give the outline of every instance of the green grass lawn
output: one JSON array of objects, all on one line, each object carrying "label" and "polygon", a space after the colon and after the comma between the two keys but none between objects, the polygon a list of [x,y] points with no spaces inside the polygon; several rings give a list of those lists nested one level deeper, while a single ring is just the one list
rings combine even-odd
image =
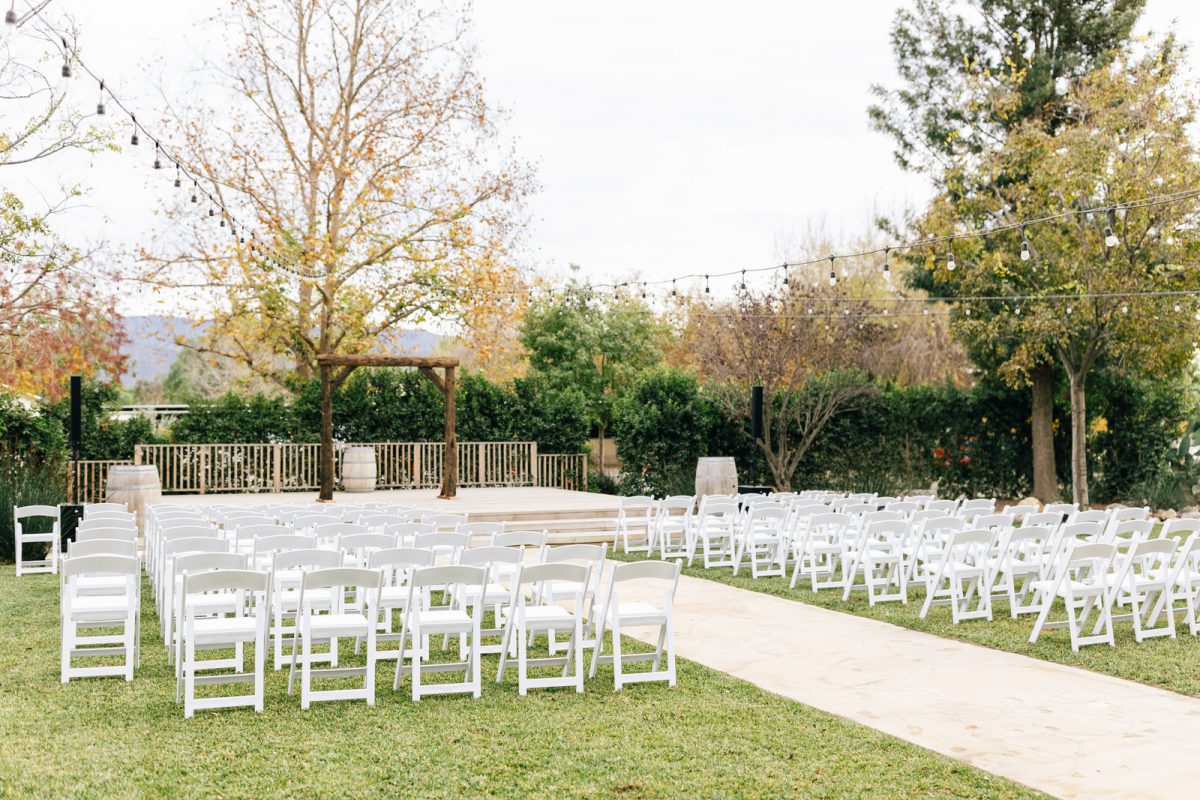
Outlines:
[{"label": "green grass lawn", "polygon": [[391,691],[391,664],[379,666],[378,704],[372,709],[360,702],[321,703],[301,712],[298,695],[286,695],[286,672],[267,674],[265,713],[244,709],[199,712],[189,721],[174,702],[174,683],[148,601],[144,611],[143,662],[131,685],[118,678],[79,679],[62,686],[58,676],[57,576],[16,577],[9,566],[0,575],[0,773],[0,797],[255,797],[282,796],[354,797],[399,793],[425,797],[779,797],[1034,797],[1035,792],[873,730],[777,696],[723,674],[681,660],[678,687],[644,683],[613,693],[611,668],[602,668],[582,696],[570,690],[532,690],[527,698],[517,695],[515,671],[506,673],[504,685],[494,684],[496,656],[484,657],[484,697],[446,696],[410,702],[406,679],[397,694]]},{"label": "green grass lawn", "polygon": [[[857,615],[961,641],[1091,670],[1194,696],[1200,696],[1200,637],[1193,637],[1177,618],[1177,639],[1153,638],[1138,644],[1134,639],[1130,622],[1114,622],[1115,646],[1088,645],[1075,654],[1071,649],[1068,631],[1064,628],[1044,631],[1035,645],[1028,642],[1036,617],[1030,613],[1011,619],[1007,599],[993,601],[993,621],[978,619],[952,624],[950,606],[934,605],[926,619],[918,617],[925,595],[924,584],[909,584],[909,603],[889,602],[869,606],[865,590],[855,592],[843,603],[841,590],[825,589],[814,593],[803,577],[794,590],[789,588],[790,577],[750,578],[747,564],[735,578],[730,567],[703,569],[697,556],[696,566],[684,568],[684,574],[802,602],[828,609]],[[614,558],[636,560],[633,556],[612,552]],[[1058,613],[1052,619],[1066,618]]]}]

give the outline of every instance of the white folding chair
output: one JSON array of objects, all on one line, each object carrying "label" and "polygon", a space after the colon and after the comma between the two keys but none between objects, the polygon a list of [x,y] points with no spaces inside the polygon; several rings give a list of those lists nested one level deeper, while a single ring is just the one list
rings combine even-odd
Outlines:
[{"label": "white folding chair", "polygon": [[[365,699],[369,707],[375,704],[376,636],[378,620],[378,601],[382,575],[378,570],[341,567],[307,572],[303,575],[298,602],[298,636],[293,637],[292,663],[289,675],[289,695],[292,691],[297,665],[301,672],[301,708],[306,709],[315,701]],[[366,644],[365,667],[335,667],[314,669],[313,664],[324,656],[313,652],[314,645],[328,641],[332,652],[338,638],[362,639]],[[313,690],[312,677],[325,678],[354,677],[362,675],[364,686],[360,689]],[[344,599],[348,588],[365,595],[364,611],[360,613],[347,613],[344,608]],[[326,597],[332,600],[326,610]]]},{"label": "white folding chair", "polygon": [[[418,702],[425,695],[470,692],[477,699],[481,694],[480,635],[483,612],[481,604],[463,604],[458,607],[436,607],[431,604],[431,592],[438,587],[448,587],[452,595],[465,596],[468,587],[473,587],[481,596],[488,581],[486,568],[453,564],[417,569],[412,573],[399,646],[404,649],[406,641],[412,641],[410,666],[404,666],[404,657],[398,657],[393,688],[398,691],[401,673],[411,674],[411,698]],[[425,664],[429,637],[436,635],[457,635],[466,637],[467,657],[461,662]],[[423,672],[460,671],[464,671],[464,681],[423,685],[421,678]]]},{"label": "white folding chair", "polygon": [[[271,637],[273,641],[273,670],[281,670],[285,659],[284,648],[285,640],[291,643],[293,652],[300,608],[300,587],[306,572],[324,569],[333,569],[344,566],[341,552],[310,547],[275,551],[273,555],[270,571],[271,579]],[[323,611],[331,610],[334,604],[331,590],[311,589],[308,596],[309,605]],[[338,644],[336,640],[331,641],[328,656],[330,666],[336,667],[338,658]],[[320,661],[322,656],[313,656]]]},{"label": "white folding chair", "polygon": [[[904,545],[909,526],[904,520],[879,520],[868,524],[859,537],[853,549],[844,549],[842,558],[843,600],[848,600],[855,589],[867,589],[869,605],[873,606],[878,602],[898,600],[907,605],[907,578],[905,566]],[[856,583],[860,573],[863,579],[862,583]]]},{"label": "white folding chair", "polygon": [[[140,566],[137,559],[113,555],[91,555],[67,559],[63,562],[60,607],[61,631],[61,656],[60,675],[62,683],[68,683],[71,678],[98,676],[123,676],[127,682],[132,680],[140,654],[138,643],[139,593]],[[81,594],[78,590],[80,580],[88,577],[121,578],[124,585],[120,592],[97,595]],[[73,664],[76,658],[123,656],[123,665],[78,667]],[[80,633],[80,629],[107,629],[120,628],[120,634],[85,635]]]},{"label": "white folding chair", "polygon": [[490,544],[496,535],[504,533],[506,523],[500,522],[474,522],[457,525],[456,532],[469,536],[470,546],[474,547]]},{"label": "white folding chair", "polygon": [[981,618],[992,620],[991,563],[991,549],[997,533],[993,530],[984,528],[960,531],[953,534],[942,553],[935,572],[926,585],[926,596],[919,616],[925,618],[933,604],[950,604],[953,624],[957,624],[963,620]]},{"label": "white folding chair", "polygon": [[[517,650],[519,695],[525,696],[529,688],[574,687],[579,694],[584,691],[583,635],[585,599],[583,589],[589,585],[590,570],[589,566],[567,563],[520,566],[513,589],[513,602],[505,617],[504,638],[500,649],[501,655],[496,681],[502,681],[511,647],[515,644]],[[555,630],[571,632],[566,654],[560,657],[528,658],[529,641],[539,631],[549,633]],[[538,604],[527,599],[525,587],[532,589],[549,581],[578,587],[569,609],[557,604]],[[534,668],[562,666],[561,676],[529,677],[529,669]]]},{"label": "white folding chair", "polygon": [[[15,573],[18,577],[24,574],[35,573],[57,573],[60,554],[60,540],[59,511],[55,506],[45,505],[32,505],[13,508],[14,529]],[[36,519],[50,519],[50,531],[32,532],[25,530],[26,522]],[[24,554],[25,545],[47,545],[44,557],[37,559],[25,559]]]},{"label": "white folding chair", "polygon": [[657,544],[662,559],[687,558],[691,537],[696,497],[687,495],[675,495],[666,497],[659,503],[653,531],[653,537]]},{"label": "white folding chair", "polygon": [[[673,620],[673,600],[683,562],[641,561],[629,563],[616,563],[610,575],[607,592],[599,608],[597,629],[590,667],[590,676],[594,677],[599,663],[612,663],[614,670],[615,690],[619,691],[628,683],[666,680],[671,687],[676,684],[676,671]],[[654,653],[622,653],[622,631],[634,627],[656,627],[660,630]],[[663,591],[661,604],[643,600],[621,600],[621,594],[634,580],[660,583]],[[653,661],[650,671],[627,673],[624,665],[640,661]],[[605,628],[611,628],[612,655],[603,655]],[[665,650],[667,665],[665,669],[660,668]]]},{"label": "white folding chair", "polygon": [[[181,683],[185,718],[191,718],[196,710],[250,706],[257,712],[262,712],[264,700],[265,658],[269,612],[269,579],[265,573],[246,570],[219,569],[195,574],[183,573],[179,611],[182,649],[177,687],[177,703]],[[197,697],[196,686],[253,682],[251,694]],[[227,650],[236,647],[238,662],[233,673],[199,674],[206,671],[230,669],[229,658],[197,659],[197,651]],[[252,674],[244,672],[244,643],[253,643]],[[221,597],[222,605],[213,606],[213,595]]]},{"label": "white folding chair", "polygon": [[[174,596],[179,599],[182,589],[184,573],[193,574],[220,569],[227,570],[245,570],[247,560],[246,555],[228,552],[196,552],[176,556],[174,560],[174,574],[177,586]],[[180,624],[179,609],[179,602],[177,598],[172,605],[165,609],[166,641],[168,645],[168,664],[175,664],[177,680],[180,675],[179,662],[182,656],[179,628]],[[212,596],[203,602],[215,605],[209,612],[215,614],[227,609],[231,602],[230,597]],[[239,662],[241,658],[240,644],[236,656]]]},{"label": "white folding chair", "polygon": [[785,525],[788,517],[787,509],[779,504],[759,503],[752,508],[741,530],[737,532],[733,568],[733,574],[737,575],[744,557],[749,552],[752,579],[762,576],[784,576],[786,556],[784,550],[787,540]]},{"label": "white folding chair", "polygon": [[393,522],[384,527],[384,534],[396,537],[397,547],[413,547],[417,536],[423,534],[434,533],[438,532],[436,526],[417,522]]},{"label": "white folding chair", "polygon": [[438,531],[454,531],[461,525],[469,523],[469,516],[466,514],[450,514],[439,512],[422,514],[420,522],[427,524],[434,525]]},{"label": "white folding chair", "polygon": [[1025,525],[1012,531],[1005,542],[993,579],[993,586],[1004,592],[1008,599],[1011,618],[1016,619],[1020,613],[1039,613],[1041,606],[1036,601],[1033,583],[1048,577],[1048,549],[1052,534],[1050,529],[1038,526]]},{"label": "white folding chair", "polygon": [[[1043,629],[1069,627],[1072,650],[1077,652],[1081,646],[1099,643],[1114,645],[1110,597],[1111,567],[1117,548],[1110,544],[1082,544],[1070,548],[1050,579],[1035,582],[1035,587],[1040,603],[1040,611],[1029,640],[1031,644],[1036,643]],[[1057,599],[1064,601],[1066,620],[1050,621],[1049,617]],[[1097,613],[1099,624],[1091,635],[1084,635],[1083,631],[1090,621],[1093,611]]]},{"label": "white folding chair", "polygon": [[790,586],[795,589],[802,571],[809,575],[812,591],[816,592],[823,588],[843,588],[845,584],[844,578],[839,578],[838,573],[841,567],[846,532],[852,521],[848,514],[837,512],[815,513],[794,539],[793,549],[795,561]]},{"label": "white folding chair", "polygon": [[401,640],[403,634],[395,628],[394,612],[399,612],[402,622],[409,595],[408,583],[415,569],[433,566],[434,554],[432,550],[407,547],[401,547],[384,550],[378,550],[369,554],[368,568],[382,571],[382,587],[380,593],[380,619],[377,636],[377,659],[400,658],[403,642],[398,650],[382,650],[378,648],[381,643]]},{"label": "white folding chair", "polygon": [[704,568],[733,565],[734,538],[739,519],[739,510],[736,504],[728,502],[708,502],[703,505],[696,525],[688,556],[688,565],[691,566],[698,546],[701,550]]},{"label": "white folding chair", "polygon": [[[486,644],[483,639],[504,635],[503,623],[504,615],[514,601],[513,593],[515,584],[512,579],[520,570],[522,551],[512,548],[487,546],[471,548],[463,552],[459,561],[461,565],[484,567],[488,574],[488,583],[483,587],[465,586],[462,594],[452,594],[452,606],[479,605],[484,613],[489,607],[493,612],[493,628],[480,628],[478,649],[479,653],[500,653],[501,643]],[[460,635],[460,657],[465,657],[465,635]],[[508,581],[498,577],[502,565]]]},{"label": "white folding chair", "polygon": [[[542,555],[543,563],[572,563],[589,568],[590,584],[582,587],[585,623],[583,647],[591,647],[594,643],[596,620],[594,613],[594,604],[601,591],[600,581],[607,560],[608,542],[597,545],[585,544],[567,545],[544,549]],[[570,599],[579,593],[581,587],[572,582],[565,582],[557,580],[544,580],[535,585],[534,602],[551,605]],[[558,652],[559,646],[555,638],[555,632],[552,628],[546,631],[549,653],[554,654]]]},{"label": "white folding chair", "polygon": [[[653,528],[654,498],[642,495],[622,498],[618,507],[617,528],[614,540],[614,549],[619,537],[623,552],[642,552],[649,553],[651,549],[651,533]],[[631,545],[630,538],[632,532],[640,529],[645,536],[640,543]]]},{"label": "white folding chair", "polygon": [[387,534],[377,533],[357,533],[340,536],[337,540],[336,548],[342,555],[346,566],[368,567],[369,555],[376,551],[394,548],[396,544],[396,538]]},{"label": "white folding chair", "polygon": [[[1173,537],[1139,541],[1132,544],[1125,556],[1112,588],[1116,597],[1110,598],[1110,604],[1117,605],[1122,594],[1131,607],[1130,614],[1113,614],[1112,621],[1131,621],[1138,644],[1148,638],[1167,636],[1173,639],[1176,635],[1174,614],[1165,614],[1165,623],[1155,626],[1160,599],[1166,607],[1173,607],[1174,577],[1173,563],[1178,543]],[[1150,522],[1133,518],[1119,524],[1124,525]]]},{"label": "white folding chair", "polygon": [[191,537],[171,540],[163,545],[163,573],[158,594],[158,605],[161,621],[164,643],[170,644],[169,630],[170,610],[174,608],[176,593],[182,584],[181,573],[176,570],[175,563],[178,558],[184,555],[199,553],[229,553],[229,544],[220,537],[212,537]]}]

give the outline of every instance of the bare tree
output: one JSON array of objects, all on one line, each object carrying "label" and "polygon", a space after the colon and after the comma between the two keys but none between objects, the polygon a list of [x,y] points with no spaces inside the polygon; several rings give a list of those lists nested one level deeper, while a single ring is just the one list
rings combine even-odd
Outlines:
[{"label": "bare tree", "polygon": [[[398,328],[438,317],[491,330],[486,321],[501,311],[499,290],[511,283],[515,269],[509,251],[523,224],[521,202],[531,185],[530,171],[498,142],[494,112],[485,101],[464,13],[418,0],[231,0],[227,21],[232,49],[225,64],[210,69],[237,100],[227,109],[176,108],[169,111],[182,139],[186,167],[202,177],[188,186],[170,213],[186,228],[186,246],[163,240],[149,254],[143,280],[169,286],[189,285],[217,291],[214,323],[200,350],[236,360],[284,386],[292,376],[311,377],[317,354],[366,352],[388,346]],[[234,219],[222,220],[222,206],[256,231],[239,229]]]},{"label": "bare tree", "polygon": [[877,311],[862,300],[848,300],[835,289],[790,282],[789,286],[776,285],[764,291],[742,290],[733,301],[711,307],[701,303],[691,306],[684,341],[702,375],[723,385],[720,395],[733,413],[747,413],[751,386],[762,385],[764,395],[763,432],[756,442],[770,470],[777,488],[789,491],[796,469],[831,420],[874,393],[873,384],[857,367],[865,349],[881,335],[881,328],[873,319]]}]

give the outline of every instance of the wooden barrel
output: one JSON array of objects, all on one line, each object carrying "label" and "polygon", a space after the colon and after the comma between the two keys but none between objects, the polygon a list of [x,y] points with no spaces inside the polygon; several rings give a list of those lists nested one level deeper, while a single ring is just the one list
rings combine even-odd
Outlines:
[{"label": "wooden barrel", "polygon": [[136,513],[139,534],[143,532],[145,513],[148,506],[162,502],[161,483],[157,467],[153,465],[115,465],[108,470],[106,489],[106,501],[124,503],[129,511]]},{"label": "wooden barrel", "polygon": [[734,457],[704,457],[698,459],[696,473],[695,490],[698,497],[711,494],[736,494],[738,489],[738,479]]},{"label": "wooden barrel", "polygon": [[374,447],[350,447],[345,450],[342,465],[342,481],[344,492],[370,492],[376,488],[377,468]]}]

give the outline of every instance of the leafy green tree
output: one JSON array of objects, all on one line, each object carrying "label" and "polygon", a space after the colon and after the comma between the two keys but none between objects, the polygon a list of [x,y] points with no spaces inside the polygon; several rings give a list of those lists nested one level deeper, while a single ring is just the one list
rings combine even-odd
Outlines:
[{"label": "leafy green tree", "polygon": [[634,299],[618,299],[604,305],[590,292],[573,283],[561,294],[534,302],[526,313],[521,340],[529,355],[530,373],[561,389],[572,387],[584,395],[592,424],[597,428],[600,444],[598,455],[600,465],[604,463],[604,438],[611,427],[616,403],[623,388],[629,386],[636,375],[660,362],[668,330],[644,303]]},{"label": "leafy green tree", "polygon": [[[891,39],[901,81],[901,88],[872,87],[879,102],[868,109],[872,126],[894,139],[896,161],[906,169],[929,173],[948,199],[991,191],[990,176],[977,172],[970,183],[961,168],[981,155],[1003,146],[1012,131],[1033,124],[1052,134],[1069,117],[1065,87],[1100,66],[1110,63],[1114,53],[1127,43],[1146,0],[919,0],[896,13]],[[1021,370],[1004,370],[1005,379],[1015,386],[1030,385],[1034,494],[1047,501],[1058,495],[1053,436],[1053,402],[1055,375],[1049,355],[1039,360],[1024,360]],[[986,370],[999,370],[1013,352],[1026,348],[1023,339],[1005,340],[992,335],[981,341],[962,329],[959,334],[973,360]],[[910,277],[917,288],[931,289],[928,273],[919,269]],[[1008,174],[1004,181],[1022,180],[1020,175]]]},{"label": "leafy green tree", "polygon": [[707,453],[710,409],[701,396],[699,385],[694,375],[680,370],[658,369],[642,375],[618,404],[614,425],[618,454],[622,465],[621,486],[631,493],[689,494],[697,459]]},{"label": "leafy green tree", "polygon": [[[949,235],[980,224],[1002,224],[1060,213],[1065,216],[1027,231],[1027,241],[1018,229],[982,241],[968,240],[953,244],[959,269],[949,272],[942,255],[928,254],[925,268],[936,291],[963,296],[1046,296],[1045,302],[989,301],[960,309],[952,323],[964,338],[994,349],[1002,373],[1017,373],[1053,358],[1068,380],[1072,422],[1071,473],[1074,500],[1082,505],[1088,503],[1086,382],[1095,369],[1106,363],[1131,373],[1175,375],[1190,361],[1199,327],[1191,300],[1186,308],[1171,292],[1195,291],[1200,285],[1200,245],[1192,234],[1196,220],[1196,200],[1145,206],[1136,203],[1149,194],[1165,195],[1192,190],[1200,183],[1200,153],[1189,135],[1200,97],[1180,76],[1181,56],[1169,36],[1140,58],[1128,56],[1077,81],[1068,94],[1068,118],[1053,132],[1032,121],[1011,131],[1004,145],[948,176],[949,190],[936,197],[921,225],[924,232]],[[986,193],[954,191],[982,183],[992,186]],[[1064,212],[1106,206],[1109,211],[1085,215]],[[1165,293],[1165,297],[1130,297],[1147,292]]]}]

